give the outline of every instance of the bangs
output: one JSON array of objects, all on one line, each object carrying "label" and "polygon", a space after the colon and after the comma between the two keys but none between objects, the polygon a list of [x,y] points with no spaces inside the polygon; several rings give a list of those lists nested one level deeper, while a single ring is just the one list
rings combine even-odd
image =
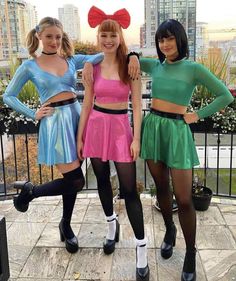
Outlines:
[{"label": "bangs", "polygon": [[156,35],[158,39],[167,38],[173,35],[175,36],[175,31],[172,24],[171,23],[167,21],[158,28],[157,33]]},{"label": "bangs", "polygon": [[116,21],[110,20],[104,20],[100,25],[98,31],[99,32],[114,32],[114,33],[118,32],[118,33],[120,32],[120,28],[118,23]]}]

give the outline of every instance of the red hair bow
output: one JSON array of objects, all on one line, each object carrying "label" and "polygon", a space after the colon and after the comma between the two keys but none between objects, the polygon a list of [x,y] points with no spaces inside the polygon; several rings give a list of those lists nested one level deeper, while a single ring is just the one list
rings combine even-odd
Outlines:
[{"label": "red hair bow", "polygon": [[106,15],[103,11],[98,8],[94,6],[92,6],[89,11],[88,16],[88,22],[90,26],[90,27],[94,28],[98,25],[102,23],[102,21],[109,19],[114,20],[118,22],[122,28],[127,29],[130,24],[130,16],[127,10],[124,8],[117,11],[112,15]]}]

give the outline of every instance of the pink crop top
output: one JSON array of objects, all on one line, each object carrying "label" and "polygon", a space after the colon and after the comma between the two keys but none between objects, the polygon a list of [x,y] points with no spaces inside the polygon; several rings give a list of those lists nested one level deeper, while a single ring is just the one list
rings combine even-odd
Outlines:
[{"label": "pink crop top", "polygon": [[130,85],[124,83],[120,80],[108,79],[103,78],[101,75],[101,69],[100,64],[98,64],[94,66],[94,95],[98,103],[110,103],[127,102],[129,98],[130,90]]}]

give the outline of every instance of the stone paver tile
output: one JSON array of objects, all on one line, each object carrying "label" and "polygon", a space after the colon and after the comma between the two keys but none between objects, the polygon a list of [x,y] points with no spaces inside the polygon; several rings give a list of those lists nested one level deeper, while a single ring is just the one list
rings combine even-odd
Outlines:
[{"label": "stone paver tile", "polygon": [[[47,279],[43,278],[44,279],[40,278],[19,278],[14,280],[19,281],[60,281],[64,280],[60,278],[61,279],[53,279],[55,278],[51,279]],[[10,279],[9,281],[11,281]],[[14,281],[13,279],[12,281]],[[74,281],[73,279],[72,281]]]},{"label": "stone paver tile", "polygon": [[[153,219],[152,208],[150,205],[143,205],[143,212],[144,222],[145,224],[149,224],[152,223]],[[120,224],[130,224],[128,216],[126,210],[124,206],[122,206],[119,211],[119,220]]]},{"label": "stone paver tile", "polygon": [[236,244],[232,234],[229,229],[225,226],[199,226],[197,229],[197,237],[196,241],[198,249],[236,249]]},{"label": "stone paver tile", "polygon": [[[120,236],[119,243],[116,244],[116,247],[119,248],[135,248],[136,244],[135,243],[135,238],[133,230],[130,224],[129,225],[125,225],[121,224],[120,227]],[[148,248],[154,248],[154,238],[153,225],[151,224],[145,224],[144,227],[145,231],[145,235],[147,239],[148,243]]]},{"label": "stone paver tile", "polygon": [[4,204],[0,204],[0,212],[1,216],[5,217],[6,221],[7,222],[11,222],[18,221],[18,218],[21,213],[16,210],[12,202],[12,201],[7,200],[8,203]]},{"label": "stone paver tile", "polygon": [[[164,222],[160,211],[159,211],[153,206],[152,205],[153,219],[153,224],[164,224]],[[179,224],[178,213],[179,212],[174,212],[173,215],[173,219],[175,223],[175,224]]]},{"label": "stone paver tile", "polygon": [[8,245],[8,255],[9,259],[10,275],[13,278],[17,278],[19,275],[29,256],[33,248],[33,246],[30,247],[30,246],[27,247],[24,245],[19,246],[15,245],[14,246]]},{"label": "stone paver tile", "polygon": [[103,243],[105,239],[106,233],[106,224],[99,223],[101,224],[83,224],[81,225],[78,237],[79,242],[79,246],[82,247],[97,248],[101,248],[103,247]]},{"label": "stone paver tile", "polygon": [[201,258],[204,266],[208,281],[231,281],[236,280],[236,250],[201,250],[200,253]]},{"label": "stone paver tile", "polygon": [[236,226],[229,226],[229,228],[233,235],[236,242]]},{"label": "stone paver tile", "polygon": [[41,278],[53,278],[58,279],[63,277],[65,273],[71,255],[65,249],[55,248],[48,248],[34,247],[34,248],[27,261],[20,275],[21,278],[32,278],[33,280]]},{"label": "stone paver tile", "polygon": [[228,225],[236,225],[236,206],[232,205],[219,205],[221,204],[218,205],[221,212],[225,220]]},{"label": "stone paver tile", "polygon": [[14,222],[7,231],[8,243],[8,245],[30,246],[34,246],[36,243],[45,226],[45,223],[32,223],[30,222],[26,223],[24,222],[20,223]]},{"label": "stone paver tile", "polygon": [[[65,247],[65,242],[61,242],[60,239],[58,223],[48,223],[40,236],[36,246],[43,247]],[[78,236],[81,224],[72,224],[71,226],[75,235]]]},{"label": "stone paver tile", "polygon": [[79,277],[79,280],[111,280],[109,279],[111,268],[113,255],[105,255],[102,249],[94,249],[88,248],[90,249],[80,249],[76,254],[72,255],[71,260],[68,267],[65,275],[65,279],[74,280],[76,275]]},{"label": "stone paver tile", "polygon": [[43,196],[38,198],[37,198],[33,200],[30,204],[31,205],[57,205],[59,204],[61,200],[61,196]]},{"label": "stone paver tile", "polygon": [[105,215],[104,213],[101,205],[99,206],[90,206],[90,204],[85,214],[83,223],[104,223],[105,221]]},{"label": "stone paver tile", "polygon": [[[156,251],[157,259],[158,273],[158,277],[159,277],[158,281],[179,281],[181,278],[181,274],[183,266],[185,253],[185,250],[179,249],[175,249],[177,250],[173,252],[173,254],[171,258],[166,260],[161,257],[160,252],[159,250]],[[207,280],[204,273],[203,267],[202,267],[199,254],[197,252],[196,259],[197,279],[197,280],[202,281],[207,281]]]},{"label": "stone paver tile", "polygon": [[206,211],[200,212],[202,211],[197,211],[197,225],[225,225],[225,221],[218,207],[216,206],[210,206],[208,210]]},{"label": "stone paver tile", "polygon": [[[84,217],[85,214],[88,207],[88,205],[86,204],[75,204],[72,216],[72,223],[80,223],[83,221]],[[59,223],[60,222],[62,217],[63,208],[62,201],[55,209],[50,219],[50,222],[55,222]]]},{"label": "stone paver tile", "polygon": [[50,220],[54,210],[56,207],[56,205],[48,205],[40,204],[42,205],[36,204],[37,205],[30,204],[28,211],[24,213],[21,213],[20,216],[18,216],[17,222],[23,222],[42,223],[46,223]]},{"label": "stone paver tile", "polygon": [[[157,248],[160,248],[162,241],[163,241],[166,230],[166,229],[163,223],[158,225],[157,224],[153,225],[154,231],[154,237],[155,245],[153,245]],[[175,224],[177,229],[176,243],[175,247],[178,248],[185,249],[185,244],[182,231],[180,225],[179,226],[176,222]]]},{"label": "stone paver tile", "polygon": [[[136,250],[134,249],[116,249],[113,255],[114,255],[112,268],[110,281],[117,281],[121,280],[128,281],[136,281]],[[150,281],[157,281],[157,271],[155,254],[155,250],[149,248],[148,253],[148,260],[150,271]]]}]

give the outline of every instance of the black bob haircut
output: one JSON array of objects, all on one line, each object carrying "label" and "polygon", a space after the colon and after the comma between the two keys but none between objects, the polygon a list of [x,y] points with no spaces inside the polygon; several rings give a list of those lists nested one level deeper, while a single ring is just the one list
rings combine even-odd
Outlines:
[{"label": "black bob haircut", "polygon": [[159,40],[163,38],[167,38],[173,35],[175,37],[178,51],[178,57],[173,61],[177,61],[180,60],[184,58],[188,58],[189,56],[189,52],[187,35],[184,28],[181,23],[176,20],[172,19],[168,19],[161,23],[158,28],[155,35],[155,40],[156,48],[159,59],[161,63],[165,60],[165,58],[164,54],[160,51],[159,46]]}]

